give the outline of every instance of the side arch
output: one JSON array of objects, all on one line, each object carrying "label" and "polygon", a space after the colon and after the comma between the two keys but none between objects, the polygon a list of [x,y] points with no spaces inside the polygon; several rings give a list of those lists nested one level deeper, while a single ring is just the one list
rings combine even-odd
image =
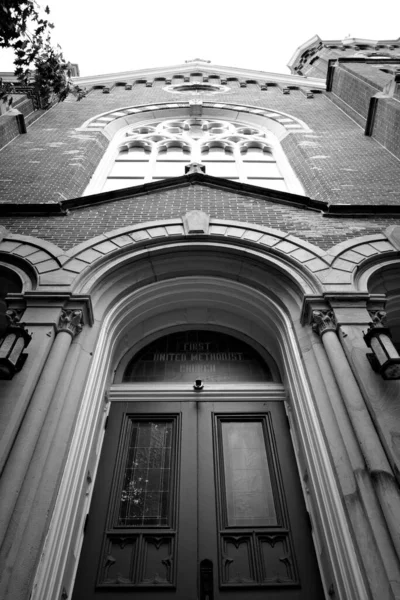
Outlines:
[{"label": "side arch", "polygon": [[40,283],[40,278],[42,274],[49,273],[60,269],[62,264],[65,259],[65,252],[55,244],[33,236],[26,236],[5,231],[2,240],[0,237],[0,260],[16,271],[23,280],[24,287],[24,291],[28,291],[37,287]]}]

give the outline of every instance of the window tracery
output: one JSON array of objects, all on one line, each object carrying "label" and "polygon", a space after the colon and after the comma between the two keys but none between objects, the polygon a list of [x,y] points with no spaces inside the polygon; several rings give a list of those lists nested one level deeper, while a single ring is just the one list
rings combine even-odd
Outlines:
[{"label": "window tracery", "polygon": [[109,191],[183,175],[187,164],[195,162],[204,164],[206,174],[231,180],[283,191],[290,191],[275,152],[276,141],[271,133],[242,123],[196,117],[162,120],[149,125],[131,127],[125,131],[123,141],[119,143],[117,157],[107,177],[102,191]]}]

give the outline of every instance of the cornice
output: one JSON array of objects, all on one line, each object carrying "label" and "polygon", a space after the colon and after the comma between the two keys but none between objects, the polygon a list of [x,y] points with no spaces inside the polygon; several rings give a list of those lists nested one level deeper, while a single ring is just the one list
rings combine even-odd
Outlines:
[{"label": "cornice", "polygon": [[127,188],[68,199],[52,203],[0,203],[0,217],[11,216],[67,216],[70,211],[87,208],[100,205],[159,192],[186,187],[190,185],[201,185],[219,189],[228,193],[233,192],[253,197],[270,202],[319,212],[325,217],[348,218],[377,217],[398,216],[400,212],[400,205],[370,205],[328,204],[327,202],[310,198],[311,197],[266,188],[212,176],[199,172],[192,172],[181,176],[152,182]]},{"label": "cornice", "polygon": [[34,203],[0,203],[0,216],[22,215],[27,216],[66,216],[72,210],[92,207],[129,198],[133,198],[161,191],[180,188],[198,184],[231,192],[239,193],[276,203],[317,211],[327,211],[329,206],[326,202],[312,199],[306,196],[270,189],[211,176],[200,172],[196,172],[177,177],[165,179],[123,189],[89,195],[46,204]]},{"label": "cornice", "polygon": [[300,62],[303,55],[306,52],[321,45],[326,48],[335,48],[343,50],[351,48],[358,50],[361,48],[382,49],[394,45],[398,46],[400,43],[400,38],[391,40],[375,40],[359,38],[348,38],[341,40],[322,40],[317,34],[306,42],[298,47],[287,64],[288,67],[291,71]]},{"label": "cornice", "polygon": [[81,77],[76,77],[72,78],[73,82],[82,86],[90,86],[129,81],[130,82],[136,79],[162,77],[160,76],[170,77],[174,74],[188,74],[192,72],[199,71],[207,75],[218,74],[240,78],[259,79],[266,81],[319,89],[324,89],[325,85],[323,79],[319,78],[287,74],[281,74],[257,70],[211,64],[200,61],[193,62],[168,66],[142,69]]},{"label": "cornice", "polygon": [[322,41],[318,35],[314,35],[313,37],[298,47],[287,64],[288,68],[292,69],[299,60],[303,53],[308,50],[319,45]]}]

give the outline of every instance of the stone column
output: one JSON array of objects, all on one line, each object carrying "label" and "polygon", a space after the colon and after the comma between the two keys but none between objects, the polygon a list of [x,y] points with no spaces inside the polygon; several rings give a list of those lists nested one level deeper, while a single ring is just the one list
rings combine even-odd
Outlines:
[{"label": "stone column", "polygon": [[[35,447],[38,439],[60,375],[70,347],[73,337],[81,331],[83,310],[67,310],[63,309],[58,324],[56,336],[37,384],[19,432],[9,456],[0,481],[0,544],[2,544],[25,476],[34,453]],[[2,547],[2,553],[6,549]]]},{"label": "stone column", "polygon": [[390,535],[398,556],[400,556],[400,494],[391,468],[354,376],[336,332],[336,324],[333,311],[313,311],[313,329],[321,336],[323,345],[328,357],[364,458],[385,518]]},{"label": "stone column", "polygon": [[400,393],[400,380],[385,380],[378,372],[374,371],[373,367],[367,358],[373,356],[364,339],[364,335],[372,324],[383,321],[385,325],[385,314],[376,299],[371,298],[368,303],[364,321],[360,319],[350,323],[342,319],[343,310],[335,311],[336,320],[338,324],[338,336],[362,394],[369,413],[373,421],[397,481],[400,486],[400,407],[399,403]]}]

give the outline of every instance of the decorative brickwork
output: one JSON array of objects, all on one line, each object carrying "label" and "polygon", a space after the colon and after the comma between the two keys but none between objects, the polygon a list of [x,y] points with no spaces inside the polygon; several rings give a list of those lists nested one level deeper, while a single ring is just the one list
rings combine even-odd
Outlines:
[{"label": "decorative brickwork", "polygon": [[[334,203],[359,203],[384,204],[397,203],[400,186],[400,163],[374,140],[365,137],[359,127],[323,94],[316,94],[310,101],[299,88],[285,96],[277,86],[268,86],[268,92],[252,86],[245,88],[233,88],[223,96],[224,103],[242,105],[286,114],[305,123],[312,131],[299,133],[294,128],[281,143],[309,197]],[[54,107],[37,122],[30,126],[26,135],[17,138],[2,152],[0,172],[0,198],[2,202],[56,202],[64,198],[74,198],[82,194],[108,145],[108,139],[99,131],[80,131],[80,127],[95,115],[123,107],[156,103],[173,103],[173,96],[159,87],[146,88],[143,83],[128,90],[121,86],[114,87],[109,95],[94,89],[83,102],[67,101]],[[177,102],[188,102],[192,97],[179,94]]]},{"label": "decorative brickwork", "polygon": [[387,98],[379,101],[376,113],[373,134],[374,138],[391,152],[400,160],[400,107],[399,100],[394,98]]},{"label": "decorative brickwork", "polygon": [[400,221],[398,217],[375,217],[355,219],[326,218],[319,212],[270,202],[266,200],[203,185],[193,185],[140,195],[134,198],[114,201],[97,207],[80,209],[65,216],[46,217],[28,216],[1,218],[1,224],[14,233],[29,235],[55,243],[65,250],[100,234],[105,233],[126,225],[178,217],[191,210],[202,210],[213,217],[263,225],[275,229],[291,233],[326,250],[339,242],[363,235],[381,232],[390,225],[397,225]]},{"label": "decorative brickwork", "polygon": [[[0,244],[0,253],[8,253],[21,262],[27,261],[36,274],[39,285],[48,286],[54,285],[64,287],[73,286],[76,279],[91,268],[139,250],[167,244],[186,243],[189,237],[201,243],[216,243],[221,247],[227,244],[239,247],[252,247],[263,254],[286,260],[314,280],[314,286],[317,290],[322,286],[328,291],[342,290],[354,291],[356,287],[356,276],[373,257],[376,259],[383,255],[389,258],[393,257],[396,250],[385,234],[366,235],[340,243],[326,251],[296,236],[275,228],[253,225],[231,220],[211,218],[207,226],[192,232],[188,231],[187,224],[194,216],[193,212],[176,219],[170,219],[136,225],[131,224],[90,239],[64,252],[57,245],[27,237],[5,233],[4,239]],[[209,216],[203,212],[197,215],[203,220],[208,221]]]}]

